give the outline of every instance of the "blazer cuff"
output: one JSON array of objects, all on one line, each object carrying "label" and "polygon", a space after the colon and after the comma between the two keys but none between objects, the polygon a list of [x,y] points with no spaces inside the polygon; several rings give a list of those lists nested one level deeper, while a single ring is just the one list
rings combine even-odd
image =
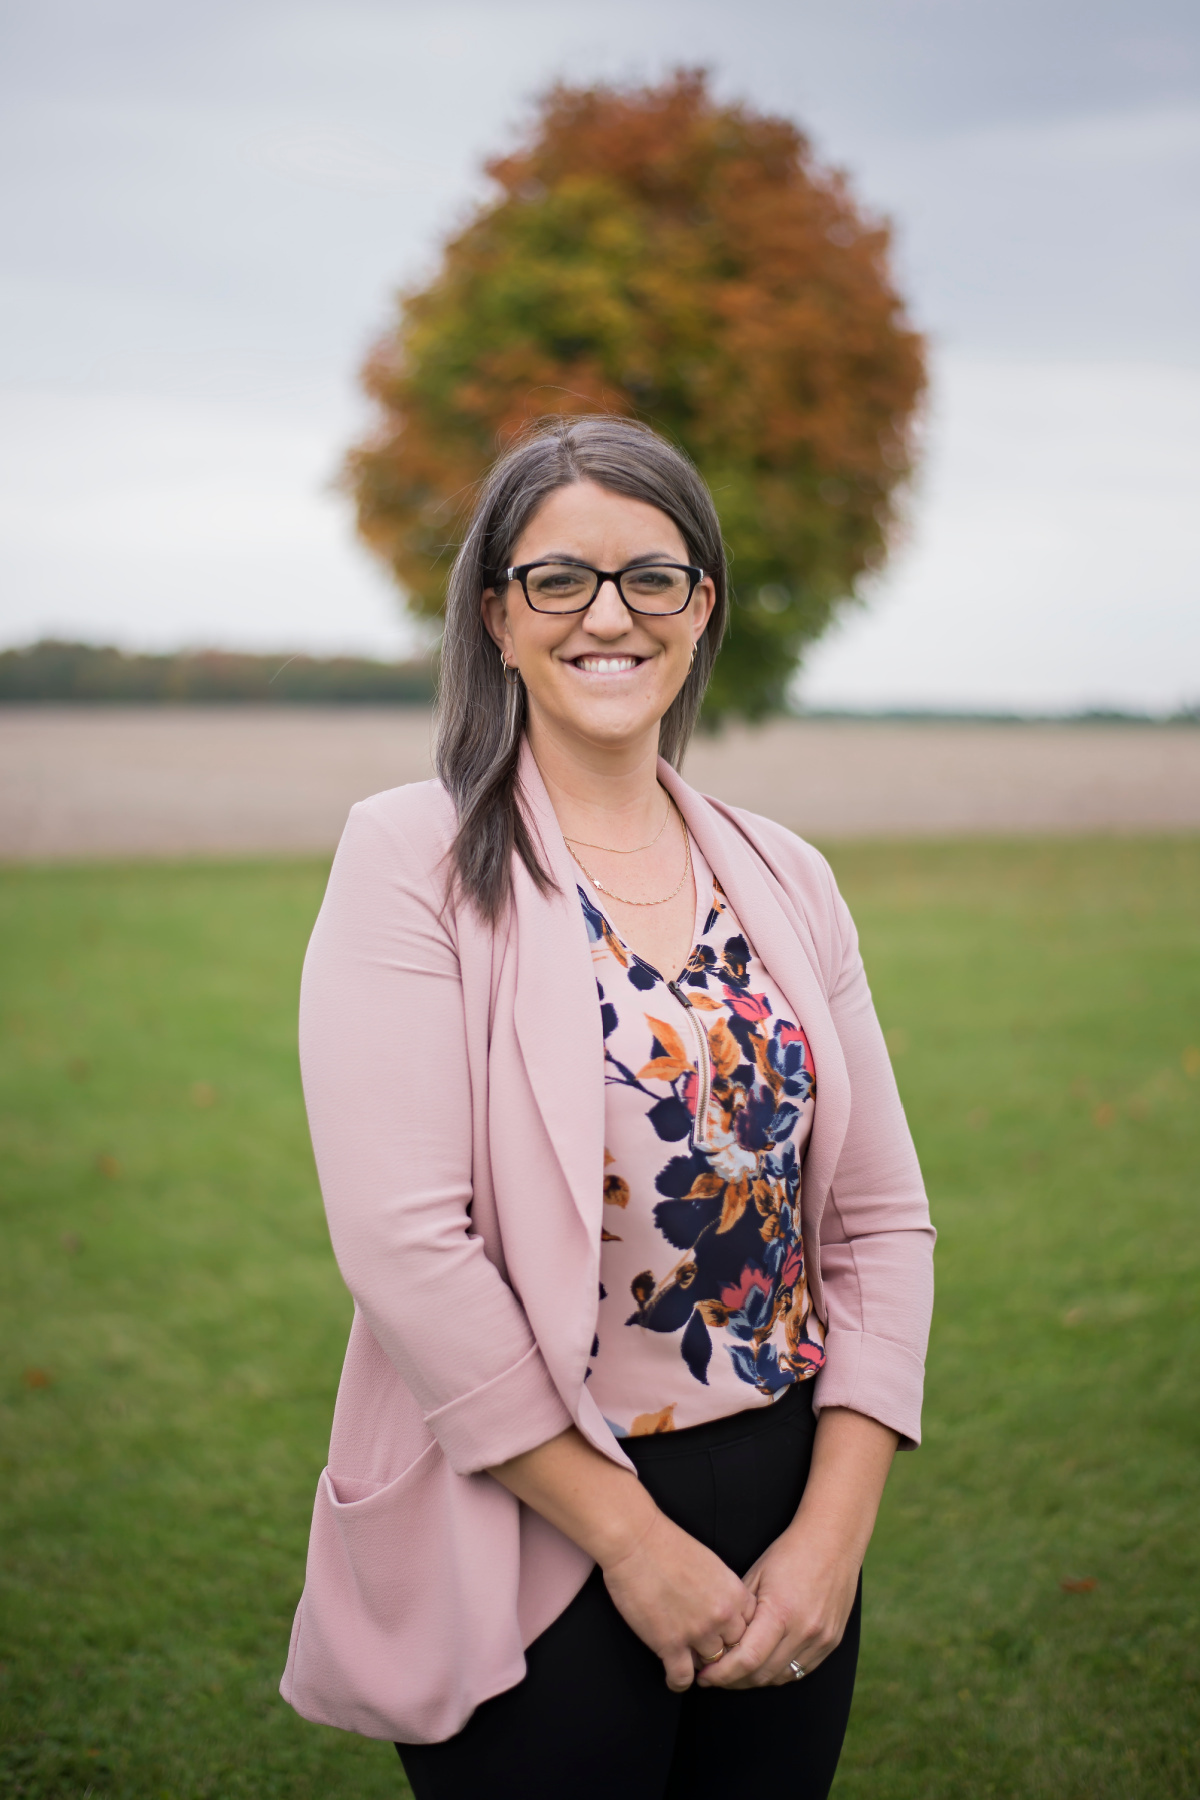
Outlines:
[{"label": "blazer cuff", "polygon": [[552,1439],[572,1424],[572,1416],[553,1383],[538,1346],[534,1345],[517,1363],[492,1380],[425,1416],[425,1423],[434,1434],[456,1474],[468,1475],[490,1468]]},{"label": "blazer cuff", "polygon": [[923,1359],[893,1340],[832,1326],[825,1335],[826,1362],[814,1384],[813,1407],[816,1414],[826,1407],[839,1407],[857,1411],[898,1432],[901,1449],[914,1449],[919,1445],[924,1373]]}]

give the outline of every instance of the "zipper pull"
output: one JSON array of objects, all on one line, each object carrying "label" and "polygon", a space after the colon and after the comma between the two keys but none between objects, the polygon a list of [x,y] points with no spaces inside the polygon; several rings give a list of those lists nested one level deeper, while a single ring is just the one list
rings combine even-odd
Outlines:
[{"label": "zipper pull", "polygon": [[714,1148],[711,1136],[709,1116],[712,1091],[712,1074],[708,1034],[702,1019],[685,990],[675,980],[665,984],[689,1015],[689,1027],[694,1035],[698,1084],[696,1108],[691,1135],[692,1146],[701,1152]]}]

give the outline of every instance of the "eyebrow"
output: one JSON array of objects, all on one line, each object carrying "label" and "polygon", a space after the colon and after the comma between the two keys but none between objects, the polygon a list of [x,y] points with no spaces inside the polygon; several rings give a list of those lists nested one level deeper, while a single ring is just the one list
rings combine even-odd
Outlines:
[{"label": "eyebrow", "polygon": [[[680,560],[674,553],[663,551],[650,551],[640,554],[621,566],[624,569],[643,565],[663,563],[675,563]],[[584,558],[571,553],[548,550],[532,560],[561,562],[570,565],[590,568],[595,567]]]}]

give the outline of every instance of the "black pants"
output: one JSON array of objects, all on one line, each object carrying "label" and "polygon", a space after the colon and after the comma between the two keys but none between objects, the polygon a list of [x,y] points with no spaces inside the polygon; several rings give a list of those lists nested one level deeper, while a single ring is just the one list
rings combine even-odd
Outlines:
[{"label": "black pants", "polygon": [[[483,1703],[456,1737],[434,1746],[396,1745],[417,1800],[623,1800],[682,1800],[703,1794],[784,1793],[792,1800],[824,1800],[833,1781],[849,1714],[858,1654],[862,1584],[841,1644],[809,1677],[781,1686],[740,1692],[693,1688],[680,1696],[667,1689],[661,1662],[620,1618],[597,1568],[573,1602],[527,1649],[527,1676],[515,1687]],[[666,1514],[742,1574],[792,1520],[807,1479],[815,1427],[809,1385],[803,1383],[774,1405],[689,1429],[624,1442],[643,1483]]]}]

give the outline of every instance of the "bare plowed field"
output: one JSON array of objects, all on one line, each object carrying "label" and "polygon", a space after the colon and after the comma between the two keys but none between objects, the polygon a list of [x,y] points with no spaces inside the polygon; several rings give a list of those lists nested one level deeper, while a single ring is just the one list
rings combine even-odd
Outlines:
[{"label": "bare plowed field", "polygon": [[[13,708],[0,711],[0,857],[11,860],[324,852],[334,847],[350,805],[372,792],[429,776],[429,714],[417,708]],[[696,739],[684,771],[695,784],[732,802],[766,813],[814,839],[980,833],[1188,832],[1200,829],[1200,729],[1185,726],[996,724],[788,720]]]}]

